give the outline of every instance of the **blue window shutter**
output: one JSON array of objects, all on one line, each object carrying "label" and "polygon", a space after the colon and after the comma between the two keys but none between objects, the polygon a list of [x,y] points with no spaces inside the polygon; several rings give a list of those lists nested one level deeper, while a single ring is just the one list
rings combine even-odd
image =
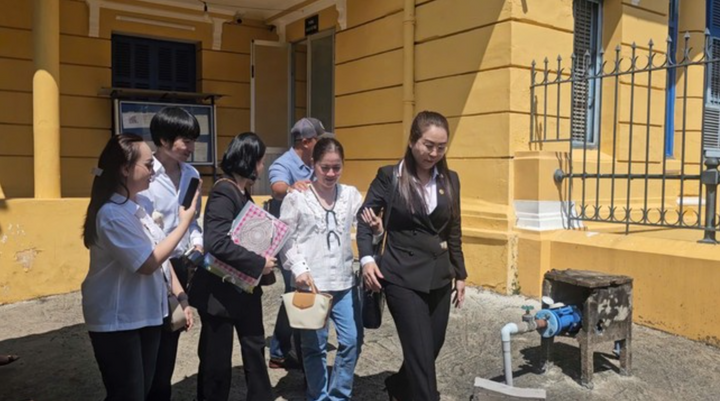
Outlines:
[{"label": "blue window shutter", "polygon": [[196,50],[194,44],[181,43],[120,35],[112,35],[112,75],[114,87],[121,87],[169,91],[192,92],[196,91]]},{"label": "blue window shutter", "polygon": [[707,25],[710,31],[712,37],[720,37],[720,0],[708,0],[707,6]]},{"label": "blue window shutter", "polygon": [[[702,135],[703,149],[706,157],[720,157],[720,62],[712,62],[705,65],[707,85],[705,89],[705,106],[702,130]],[[709,46],[709,55],[712,61],[720,59],[720,0],[708,0],[707,14],[707,24],[711,36]]]}]

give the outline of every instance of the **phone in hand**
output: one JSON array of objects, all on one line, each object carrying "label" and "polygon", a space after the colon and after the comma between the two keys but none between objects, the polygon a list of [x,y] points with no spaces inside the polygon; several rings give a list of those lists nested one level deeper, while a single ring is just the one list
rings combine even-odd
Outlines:
[{"label": "phone in hand", "polygon": [[197,191],[199,183],[199,178],[191,178],[186,192],[181,205],[186,209],[188,209],[192,203]]}]

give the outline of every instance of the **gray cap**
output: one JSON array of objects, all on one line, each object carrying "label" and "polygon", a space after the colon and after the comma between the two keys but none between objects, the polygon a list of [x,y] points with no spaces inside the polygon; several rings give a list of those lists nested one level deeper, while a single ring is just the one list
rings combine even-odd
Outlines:
[{"label": "gray cap", "polygon": [[297,121],[291,130],[291,135],[294,140],[330,137],[334,137],[334,134],[325,131],[324,127],[320,120],[312,117],[306,117],[308,118],[303,118]]}]

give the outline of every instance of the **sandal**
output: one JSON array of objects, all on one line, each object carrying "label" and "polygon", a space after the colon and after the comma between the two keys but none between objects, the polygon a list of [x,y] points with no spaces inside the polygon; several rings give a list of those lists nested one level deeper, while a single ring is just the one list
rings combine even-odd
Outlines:
[{"label": "sandal", "polygon": [[19,356],[15,355],[0,355],[0,366],[7,365],[19,359]]}]

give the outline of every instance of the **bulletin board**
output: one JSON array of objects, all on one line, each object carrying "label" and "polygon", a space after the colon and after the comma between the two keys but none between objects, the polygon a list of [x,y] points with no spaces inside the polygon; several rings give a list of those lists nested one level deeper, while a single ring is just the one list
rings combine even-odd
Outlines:
[{"label": "bulletin board", "polygon": [[186,104],[181,104],[158,102],[130,101],[115,99],[115,134],[122,133],[132,133],[143,137],[154,152],[155,146],[150,135],[150,124],[152,117],[164,107],[173,106],[181,107],[191,113],[197,119],[200,126],[200,135],[195,143],[195,150],[188,163],[198,166],[215,166],[216,154],[216,126],[214,105]]}]

